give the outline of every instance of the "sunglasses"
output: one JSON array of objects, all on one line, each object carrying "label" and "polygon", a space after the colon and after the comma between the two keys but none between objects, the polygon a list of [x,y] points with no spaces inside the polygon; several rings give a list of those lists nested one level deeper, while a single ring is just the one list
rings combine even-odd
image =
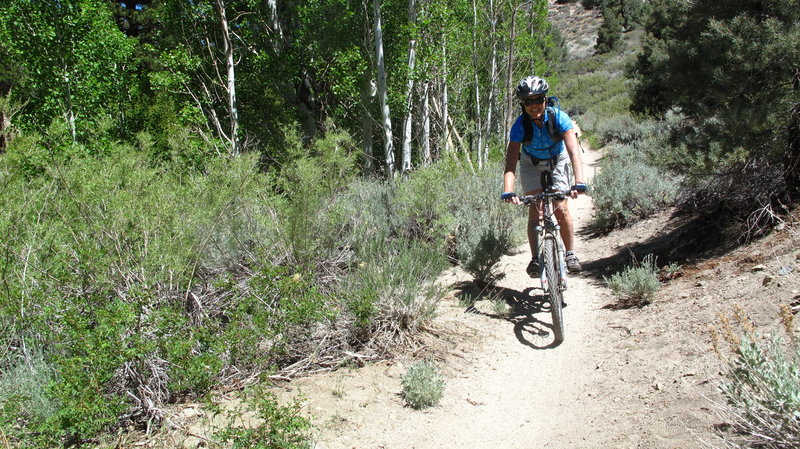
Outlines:
[{"label": "sunglasses", "polygon": [[525,99],[520,102],[525,106],[530,106],[544,103],[546,101],[546,97],[540,97],[536,98],[530,99]]}]

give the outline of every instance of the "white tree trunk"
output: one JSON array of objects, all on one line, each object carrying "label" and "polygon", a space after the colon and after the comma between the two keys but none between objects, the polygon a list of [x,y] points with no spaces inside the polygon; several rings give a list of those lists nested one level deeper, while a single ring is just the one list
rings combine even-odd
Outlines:
[{"label": "white tree trunk", "polygon": [[[407,173],[411,168],[411,152],[413,105],[414,78],[416,43],[416,39],[413,35],[409,42],[408,57],[408,64],[409,68],[406,95],[406,113],[403,125],[402,148],[401,173]],[[408,9],[409,7],[409,20],[412,25],[416,22],[416,4],[415,0],[409,0]]]},{"label": "white tree trunk", "polygon": [[446,38],[443,38],[442,49],[442,85],[441,89],[442,117],[443,143],[444,153],[447,154],[451,151],[451,141],[449,133],[449,115],[448,82],[446,40]]},{"label": "white tree trunk", "polygon": [[73,105],[71,95],[71,89],[70,84],[71,82],[65,68],[64,76],[64,80],[66,89],[66,97],[67,109],[65,112],[65,118],[68,124],[72,141],[75,142],[77,133],[76,132],[76,123]]},{"label": "white tree trunk", "polygon": [[364,161],[363,168],[364,174],[371,174],[373,170],[373,159],[374,155],[373,142],[373,119],[369,111],[369,106],[376,94],[376,89],[373,81],[365,78],[363,95],[362,126],[362,146],[364,157]]},{"label": "white tree trunk", "polygon": [[497,95],[498,74],[497,71],[497,39],[496,35],[497,13],[495,9],[493,0],[489,0],[489,4],[491,27],[492,51],[490,69],[490,77],[489,96],[487,104],[486,134],[486,139],[483,149],[483,160],[488,162],[489,144],[489,138],[492,134],[493,128],[493,112],[495,108],[495,103]]},{"label": "white tree trunk", "polygon": [[235,72],[234,52],[226,16],[224,0],[216,0],[218,10],[224,46],[223,50],[225,54],[227,73],[227,88],[226,88],[228,100],[230,127],[229,143],[230,147],[230,153],[235,156],[239,154],[238,131],[239,122],[236,95]]},{"label": "white tree trunk", "polygon": [[475,101],[475,120],[476,142],[475,149],[478,161],[478,169],[483,169],[482,151],[483,143],[481,117],[480,90],[479,77],[478,73],[479,65],[477,49],[478,29],[478,16],[476,0],[472,0],[473,12],[473,46],[472,50],[473,68],[474,79]]},{"label": "white tree trunk", "polygon": [[374,4],[374,27],[378,90],[384,134],[384,153],[386,173],[389,178],[394,177],[394,155],[392,129],[388,101],[388,97],[384,56],[383,41],[381,21],[381,7],[380,0],[373,0]]},{"label": "white tree trunk", "polygon": [[277,0],[268,0],[268,5],[270,13],[270,23],[273,30],[278,36],[280,38],[278,42],[283,39],[283,34],[281,25],[278,17],[277,6]]},{"label": "white tree trunk", "polygon": [[509,131],[514,119],[514,112],[513,73],[513,65],[515,49],[516,19],[518,4],[516,0],[512,3],[511,16],[510,33],[507,58],[507,68],[506,91],[508,96],[507,105],[504,123],[504,139],[508,139]]},{"label": "white tree trunk", "polygon": [[422,132],[422,140],[421,144],[422,148],[422,161],[425,166],[430,165],[432,161],[430,139],[430,121],[429,98],[430,82],[426,80],[423,84],[421,112]]}]

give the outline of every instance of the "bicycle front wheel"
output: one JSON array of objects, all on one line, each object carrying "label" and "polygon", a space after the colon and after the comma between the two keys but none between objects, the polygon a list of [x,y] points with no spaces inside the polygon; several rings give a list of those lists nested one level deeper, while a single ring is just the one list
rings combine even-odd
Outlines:
[{"label": "bicycle front wheel", "polygon": [[545,275],[548,281],[548,291],[551,308],[551,314],[553,323],[554,345],[563,342],[564,337],[563,308],[563,301],[562,292],[560,287],[559,270],[558,247],[554,238],[546,238],[544,242],[543,254]]}]

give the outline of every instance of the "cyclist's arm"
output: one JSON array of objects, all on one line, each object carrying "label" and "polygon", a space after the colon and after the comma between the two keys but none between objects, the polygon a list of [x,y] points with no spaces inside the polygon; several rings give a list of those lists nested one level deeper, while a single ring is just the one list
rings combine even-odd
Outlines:
[{"label": "cyclist's arm", "polygon": [[[509,141],[507,148],[505,162],[505,168],[503,178],[503,192],[514,192],[516,177],[516,168],[520,155],[521,144],[518,142]],[[517,200],[515,204],[519,201]]]}]

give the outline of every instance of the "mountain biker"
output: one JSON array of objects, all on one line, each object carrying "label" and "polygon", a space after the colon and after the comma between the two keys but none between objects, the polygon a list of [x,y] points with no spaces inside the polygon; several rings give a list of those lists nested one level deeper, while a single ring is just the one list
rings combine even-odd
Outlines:
[{"label": "mountain biker", "polygon": [[[528,76],[520,81],[515,89],[515,94],[521,105],[523,111],[511,128],[506,152],[503,193],[501,197],[504,201],[518,205],[522,203],[514,192],[516,165],[520,161],[520,174],[522,189],[525,195],[533,195],[542,191],[541,172],[548,169],[552,170],[553,188],[563,191],[570,190],[570,198],[576,198],[579,193],[578,189],[585,191],[581,156],[575,129],[572,121],[568,114],[556,108],[547,108],[549,85],[546,80],[535,76]],[[576,273],[582,271],[578,257],[574,252],[574,229],[566,199],[554,202],[554,211],[556,219],[560,226],[560,233],[566,250],[565,261],[569,272]],[[527,230],[532,259],[525,271],[532,277],[538,277],[540,270],[539,262],[537,258],[538,236],[536,229],[540,219],[540,214],[535,204],[529,207],[529,214]],[[562,139],[550,137],[547,126],[552,119],[561,133]],[[532,132],[529,137],[525,135],[525,119],[532,123]],[[576,185],[570,187],[569,161],[574,172]],[[531,140],[524,143],[525,137]]]}]

